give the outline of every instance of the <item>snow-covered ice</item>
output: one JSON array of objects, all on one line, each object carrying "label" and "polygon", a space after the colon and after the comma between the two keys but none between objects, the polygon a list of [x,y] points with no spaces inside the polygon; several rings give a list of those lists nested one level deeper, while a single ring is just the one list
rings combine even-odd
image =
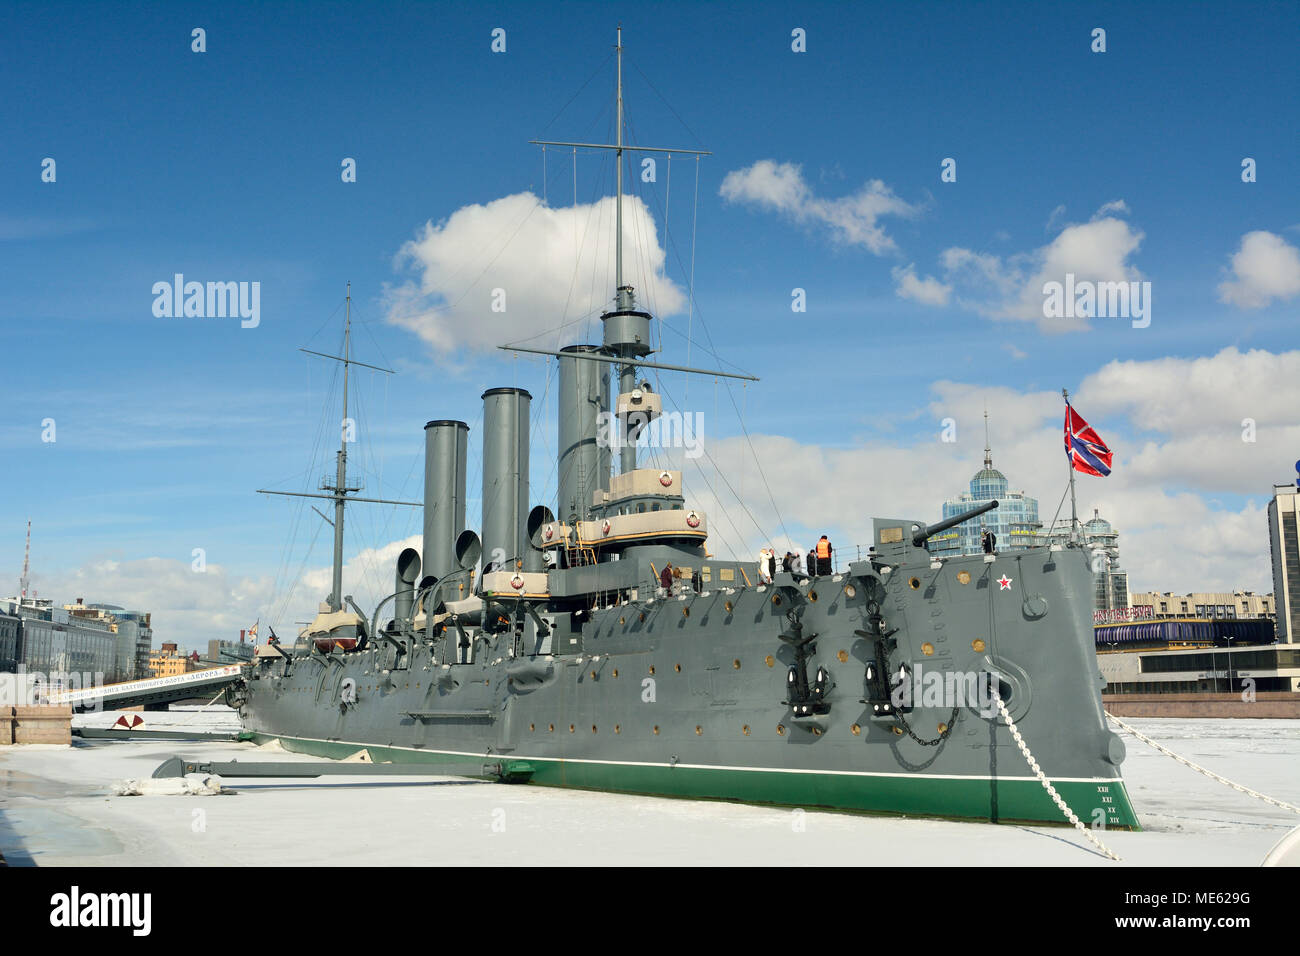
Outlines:
[{"label": "snow-covered ice", "polygon": [[[1001,825],[875,816],[495,784],[445,777],[329,777],[305,780],[225,779],[223,796],[112,796],[115,782],[146,779],[165,758],[179,754],[196,761],[314,759],[225,741],[77,741],[73,747],[0,747],[0,853],[10,864],[69,865],[207,865],[612,864],[826,864],[1124,866],[1258,865],[1300,818],[1212,781],[1125,735],[1129,755],[1124,768],[1129,793],[1146,830],[1097,834],[1124,859],[1112,864],[1069,827]],[[1300,805],[1300,720],[1129,719],[1138,730],[1209,769],[1280,800]],[[144,715],[149,729],[236,730],[233,712],[216,709]],[[77,718],[78,723],[108,727],[118,715],[102,713]]]}]

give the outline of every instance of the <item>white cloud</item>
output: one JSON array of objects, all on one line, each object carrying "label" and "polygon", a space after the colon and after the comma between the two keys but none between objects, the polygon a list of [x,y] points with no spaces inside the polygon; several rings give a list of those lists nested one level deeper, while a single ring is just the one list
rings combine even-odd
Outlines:
[{"label": "white cloud", "polygon": [[1098,219],[1104,218],[1111,213],[1129,214],[1130,210],[1127,204],[1123,199],[1118,200],[1113,200],[1103,204],[1092,217],[1094,221]]},{"label": "white cloud", "polygon": [[829,228],[835,240],[846,244],[862,245],[878,256],[894,251],[897,246],[877,221],[886,216],[914,217],[921,208],[901,199],[881,180],[869,180],[857,193],[834,199],[815,197],[803,175],[801,165],[761,160],[748,167],[728,172],[718,192],[726,201],[749,204],[781,214],[801,224],[818,224]]},{"label": "white cloud", "polygon": [[1223,281],[1218,288],[1220,301],[1242,308],[1252,309],[1267,306],[1273,300],[1287,300],[1300,294],[1300,250],[1286,242],[1282,237],[1268,231],[1253,231],[1243,236],[1239,250],[1231,257],[1231,268],[1235,279]]},{"label": "white cloud", "polygon": [[1075,398],[1079,409],[1087,408],[1089,417],[1123,416],[1136,432],[1158,436],[1126,452],[1125,481],[1160,486],[1172,484],[1212,492],[1265,494],[1274,482],[1288,479],[1300,442],[1300,425],[1294,417],[1294,384],[1300,377],[1300,351],[1275,353],[1260,349],[1242,352],[1231,346],[1212,356],[1193,358],[1169,357],[1145,361],[1112,361],[1083,380]]},{"label": "white cloud", "polygon": [[917,277],[914,265],[910,264],[905,268],[895,267],[891,272],[896,284],[896,294],[902,298],[915,300],[924,304],[940,306],[947,305],[952,291],[951,286],[943,284],[932,276],[927,276],[922,279]]},{"label": "white cloud", "polygon": [[1145,235],[1109,213],[1127,210],[1122,200],[1106,203],[1090,222],[1065,226],[1051,243],[1034,250],[1005,258],[958,247],[946,249],[939,258],[946,277],[958,293],[958,304],[991,318],[1040,322],[1047,331],[1083,330],[1088,327],[1085,319],[1045,319],[1043,315],[1043,286],[1048,281],[1064,282],[1067,274],[1073,274],[1076,281],[1088,280],[1097,282],[1138,281],[1142,275],[1130,261]]},{"label": "white cloud", "polygon": [[249,628],[260,615],[273,587],[266,577],[237,577],[224,566],[208,563],[204,572],[195,572],[189,561],[157,557],[123,561],[96,559],[76,569],[36,577],[41,594],[53,598],[59,606],[82,597],[86,603],[109,603],[129,610],[151,611],[155,648],[165,641],[173,641],[185,648],[205,654],[208,639],[237,639],[239,630]]},{"label": "white cloud", "polygon": [[[412,266],[419,278],[387,291],[388,321],[414,331],[440,353],[463,347],[486,349],[528,338],[584,316],[594,316],[613,306],[615,199],[607,196],[593,203],[552,209],[530,192],[463,207],[438,224],[427,222],[419,237],[404,244],[398,256],[399,264]],[[624,282],[635,287],[639,305],[662,317],[679,312],[686,304],[684,293],[664,274],[665,254],[659,243],[655,220],[640,197],[623,196]],[[505,312],[493,310],[496,289],[505,291]]]}]

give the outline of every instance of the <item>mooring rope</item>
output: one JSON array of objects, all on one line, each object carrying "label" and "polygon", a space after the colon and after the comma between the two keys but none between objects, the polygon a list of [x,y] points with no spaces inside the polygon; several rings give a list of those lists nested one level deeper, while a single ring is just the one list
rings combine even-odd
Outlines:
[{"label": "mooring rope", "polygon": [[1107,857],[1112,860],[1119,861],[1120,857],[1099,841],[1083,823],[1063,799],[1048,779],[1031,753],[995,687],[992,692],[999,711],[1011,732],[1012,736],[1031,769],[1048,794],[1072,825]]},{"label": "mooring rope", "polygon": [[1270,797],[1221,776],[1172,751],[1141,733],[1125,722],[1107,711],[1106,716],[1135,737],[1160,752],[1174,759],[1178,762],[1235,790],[1256,798],[1275,806],[1300,814],[1300,807]]}]

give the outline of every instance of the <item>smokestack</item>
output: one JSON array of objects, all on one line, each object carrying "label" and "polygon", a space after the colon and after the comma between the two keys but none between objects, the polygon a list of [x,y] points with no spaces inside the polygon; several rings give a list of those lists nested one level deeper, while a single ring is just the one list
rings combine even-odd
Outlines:
[{"label": "smokestack", "polygon": [[440,579],[456,569],[455,541],[465,527],[466,460],[468,424],[453,420],[430,421],[425,427],[426,444],[423,541],[423,565],[426,576]]},{"label": "smokestack", "polygon": [[419,575],[421,563],[419,552],[412,548],[406,548],[400,554],[397,560],[395,574],[395,617],[399,628],[404,630],[411,620],[414,601],[414,585]]},{"label": "smokestack", "polygon": [[482,552],[486,570],[489,563],[494,570],[514,569],[516,561],[523,559],[528,548],[525,531],[528,509],[530,393],[521,388],[494,388],[483,393],[482,538]]},{"label": "smokestack", "polygon": [[[596,489],[608,491],[611,468],[610,442],[598,443],[599,414],[610,407],[609,382],[605,363],[562,357],[559,361],[559,472],[558,519],[567,523],[574,516],[583,521],[590,517],[593,493]],[[563,348],[562,352],[602,352],[600,346],[576,345]]]}]

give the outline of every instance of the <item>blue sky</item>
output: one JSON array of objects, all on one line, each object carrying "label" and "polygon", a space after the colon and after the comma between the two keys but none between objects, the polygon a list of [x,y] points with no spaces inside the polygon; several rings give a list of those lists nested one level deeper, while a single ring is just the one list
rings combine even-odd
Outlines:
[{"label": "blue sky", "polygon": [[[392,320],[395,290],[417,290],[430,265],[402,247],[465,207],[543,190],[542,152],[527,140],[611,137],[614,26],[623,22],[629,138],[643,143],[713,150],[699,165],[699,206],[693,207],[694,163],[674,161],[672,183],[637,184],[666,250],[665,282],[687,289],[696,214],[693,365],[709,364],[708,347],[764,380],[734,394],[779,507],[769,515],[764,493],[748,504],[765,532],[863,542],[872,513],[937,518],[942,499],[961,491],[982,454],[982,406],[991,408],[995,460],[1050,513],[1064,485],[1056,391],[1080,391],[1079,409],[1117,449],[1117,473],[1085,494],[1134,536],[1129,568],[1134,587],[1268,586],[1266,530],[1256,517],[1272,481],[1290,481],[1300,446],[1284,401],[1298,334],[1287,250],[1300,243],[1295,4],[666,5],[562,4],[9,4],[0,16],[0,310],[7,348],[0,499],[0,572],[17,583],[26,518],[34,520],[33,565],[41,596],[152,605],[182,643],[227,634],[232,620],[264,615],[277,570],[321,567],[329,540],[309,511],[286,558],[291,505],[253,494],[256,487],[304,488],[317,441],[333,369],[295,350],[338,348],[344,283],[351,280],[361,359],[399,370],[389,382],[361,375],[367,492],[388,497],[419,496],[423,422],[447,416],[475,421],[482,389],[508,383],[546,392],[545,363],[466,346],[448,351]],[[1005,316],[1006,297],[943,267],[947,249],[996,258],[1004,290],[1033,280],[1043,252],[1072,225],[1089,229],[1105,219],[1137,244],[1120,257],[1122,275],[1153,283],[1151,327],[1099,317],[1086,332]],[[153,316],[151,286],[173,277],[260,282],[261,322]],[[727,394],[705,378],[689,385],[721,464],[756,472]],[[897,211],[872,220],[888,240],[877,250],[828,226],[870,182],[879,180]],[[354,508],[348,552],[388,545],[418,529],[417,512]],[[802,192],[782,208],[752,189],[722,196],[723,180],[765,160],[798,174]],[[1222,292],[1247,234],[1269,233],[1262,302]],[[574,202],[570,156],[548,151],[544,191],[552,209]],[[578,157],[578,202],[609,195],[612,163],[589,154]],[[684,362],[685,312],[665,316],[664,361]],[[928,302],[898,294],[906,270],[949,291]],[[766,542],[741,518],[726,542],[746,551]],[[224,575],[185,579],[196,546]],[[553,420],[538,404],[534,446],[554,445]],[[1198,524],[1203,561],[1187,563],[1186,524]],[[533,482],[554,492],[552,463],[534,460]],[[959,442],[938,444],[941,418],[958,419]],[[1234,541],[1228,569],[1212,556],[1214,539]],[[1259,420],[1259,441],[1240,442],[1242,418]],[[342,158],[357,159],[357,183],[340,182]],[[1241,182],[1242,157],[1257,160],[1258,182]],[[680,375],[662,380],[675,401],[688,394]],[[939,181],[943,158],[957,159],[957,182]],[[807,291],[807,313],[791,313],[791,289]],[[1106,29],[1107,52],[1090,52],[1092,28]],[[42,158],[57,160],[57,182],[41,182]],[[191,52],[192,28],[206,29],[207,52]],[[791,51],[791,29],[807,31],[807,53]],[[41,442],[42,419],[56,420],[57,442]],[[826,484],[803,484],[799,471],[837,476]],[[506,30],[506,53],[489,49],[496,27]],[[535,249],[484,250],[526,260]]]}]

